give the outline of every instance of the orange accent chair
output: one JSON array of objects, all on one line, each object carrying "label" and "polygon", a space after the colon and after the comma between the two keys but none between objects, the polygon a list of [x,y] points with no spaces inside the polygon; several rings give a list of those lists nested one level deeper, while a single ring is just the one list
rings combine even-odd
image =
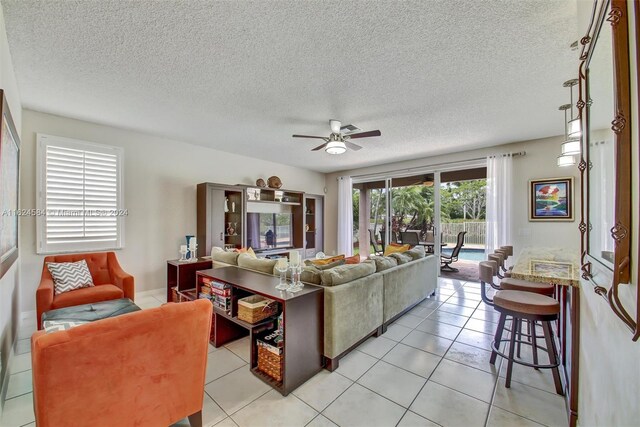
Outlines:
[{"label": "orange accent chair", "polygon": [[[54,309],[122,298],[128,298],[134,301],[134,278],[123,270],[119,264],[114,252],[75,254],[47,256],[44,260],[41,281],[36,292],[36,298],[38,330],[42,329],[41,315],[45,312]],[[69,291],[55,296],[53,279],[46,265],[49,262],[57,263],[64,262],[75,262],[85,259],[89,269],[95,286]]]},{"label": "orange accent chair", "polygon": [[155,308],[138,311],[81,325],[68,330],[49,333],[38,331],[31,337],[34,407],[37,427],[81,426],[103,427],[124,426],[151,427],[168,426],[188,416],[191,426],[201,426],[207,358],[211,325],[212,305],[207,299],[175,304],[171,303]]}]

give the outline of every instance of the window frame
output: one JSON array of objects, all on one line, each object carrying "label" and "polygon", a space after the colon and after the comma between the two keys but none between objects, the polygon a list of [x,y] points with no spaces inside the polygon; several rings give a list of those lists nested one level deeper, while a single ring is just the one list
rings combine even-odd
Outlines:
[{"label": "window frame", "polygon": [[116,211],[121,212],[126,212],[124,205],[124,148],[116,146],[45,134],[37,133],[36,140],[36,251],[38,255],[116,250],[122,250],[125,246],[125,215],[116,215],[117,232],[115,242],[76,242],[47,244],[46,237],[46,190],[47,186],[46,179],[46,147],[51,146],[57,146],[63,148],[102,153],[116,156]]}]

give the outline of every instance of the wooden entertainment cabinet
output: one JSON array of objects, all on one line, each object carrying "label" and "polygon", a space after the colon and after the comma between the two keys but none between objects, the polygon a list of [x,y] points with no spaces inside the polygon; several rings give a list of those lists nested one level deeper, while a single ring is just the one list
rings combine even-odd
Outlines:
[{"label": "wooden entertainment cabinet", "polygon": [[[196,271],[196,289],[185,294],[193,296],[200,295],[202,285],[205,280],[213,280],[230,286],[231,303],[230,314],[214,305],[211,340],[212,344],[217,347],[244,336],[249,336],[251,345],[250,368],[255,375],[285,396],[309,379],[323,368],[322,352],[323,348],[323,288],[306,284],[302,291],[295,293],[280,291],[274,288],[280,280],[276,277],[231,266]],[[277,316],[283,313],[282,381],[277,381],[258,369],[258,358],[257,338],[260,333],[277,329]],[[238,319],[238,299],[252,295],[259,295],[277,302],[279,306],[279,312],[275,315],[253,324]]]},{"label": "wooden entertainment cabinet", "polygon": [[[214,183],[202,183],[197,185],[197,225],[198,257],[210,255],[212,247],[231,248],[252,247],[258,256],[278,256],[287,254],[289,250],[299,250],[301,258],[311,258],[323,250],[324,216],[324,196],[309,194],[300,191],[255,187],[243,185],[229,185]],[[291,246],[265,245],[265,235],[261,232],[249,237],[248,230],[249,213],[285,213],[291,215]]]}]

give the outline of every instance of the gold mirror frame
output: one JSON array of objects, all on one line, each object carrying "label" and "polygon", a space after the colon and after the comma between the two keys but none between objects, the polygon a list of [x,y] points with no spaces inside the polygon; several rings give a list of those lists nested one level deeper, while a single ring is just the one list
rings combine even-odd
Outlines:
[{"label": "gold mirror frame", "polygon": [[[640,337],[638,323],[625,308],[619,299],[618,290],[620,285],[629,283],[631,274],[631,236],[632,224],[631,169],[632,171],[630,74],[628,28],[628,5],[626,0],[595,0],[587,35],[580,40],[582,47],[580,56],[578,114],[582,124],[583,133],[581,159],[578,167],[580,171],[582,184],[581,189],[582,201],[580,221],[582,278],[593,283],[595,292],[606,298],[612,310],[632,331],[634,341]],[[589,102],[585,101],[588,92],[588,66],[600,32],[612,30],[613,51],[614,95],[615,116],[611,120],[611,128],[614,133],[615,151],[615,224],[610,231],[615,244],[613,270],[607,271],[599,266],[597,275],[589,253],[589,181],[589,113]],[[637,309],[640,309],[640,292]]]}]

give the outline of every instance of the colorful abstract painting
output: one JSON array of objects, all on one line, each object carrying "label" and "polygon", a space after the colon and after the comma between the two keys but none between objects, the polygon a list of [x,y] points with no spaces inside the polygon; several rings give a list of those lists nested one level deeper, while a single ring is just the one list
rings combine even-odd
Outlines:
[{"label": "colorful abstract painting", "polygon": [[530,194],[530,221],[573,221],[573,177],[566,178],[544,179],[530,181],[530,186],[529,190]]}]

